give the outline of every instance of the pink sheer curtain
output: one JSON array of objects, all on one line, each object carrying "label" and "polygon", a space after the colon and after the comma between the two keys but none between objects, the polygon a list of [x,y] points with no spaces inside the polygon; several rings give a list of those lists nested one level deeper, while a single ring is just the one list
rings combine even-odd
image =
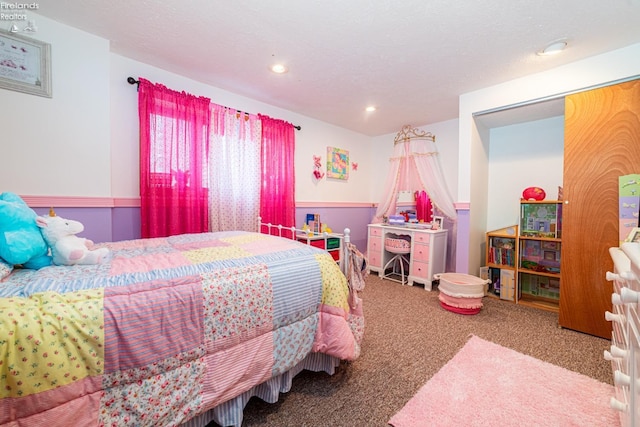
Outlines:
[{"label": "pink sheer curtain", "polygon": [[160,84],[153,84],[141,77],[138,92],[140,131],[140,186],[141,208],[141,234],[143,238],[160,237],[185,233],[195,233],[208,231],[208,164],[210,108],[210,99],[171,90]]},{"label": "pink sheer curtain", "polygon": [[390,160],[389,168],[386,182],[383,192],[383,198],[379,204],[373,219],[374,223],[382,222],[383,217],[395,214],[396,208],[396,199],[399,191],[427,191],[432,207],[455,222],[457,215],[453,200],[449,193],[439,161],[439,157],[434,141],[417,138],[415,139],[407,139],[394,143],[394,153]]},{"label": "pink sheer curtain", "polygon": [[260,210],[261,166],[261,123],[257,115],[244,113],[212,103],[212,121],[210,129],[210,153],[209,157],[210,173],[210,231],[244,230],[249,231],[257,231],[257,220]]},{"label": "pink sheer curtain", "polygon": [[262,125],[262,141],[261,164],[262,175],[260,195],[260,214],[262,221],[276,225],[280,224],[288,227],[295,225],[295,185],[294,172],[295,131],[292,124],[281,120],[271,118],[263,115],[259,115]]}]

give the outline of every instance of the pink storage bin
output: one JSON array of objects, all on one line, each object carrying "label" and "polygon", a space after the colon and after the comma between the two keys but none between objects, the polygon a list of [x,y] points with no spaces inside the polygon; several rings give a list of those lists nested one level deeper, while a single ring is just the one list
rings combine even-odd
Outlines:
[{"label": "pink storage bin", "polygon": [[469,298],[453,297],[446,294],[440,291],[439,296],[439,300],[444,303],[450,306],[461,308],[472,309],[479,308],[483,307],[482,298]]},{"label": "pink storage bin", "polygon": [[455,307],[447,305],[447,304],[440,301],[440,305],[445,309],[452,312],[459,314],[468,315],[474,315],[479,313],[481,309],[482,308],[474,308],[472,309]]},{"label": "pink storage bin", "polygon": [[434,275],[434,278],[439,281],[438,289],[450,296],[463,298],[468,297],[483,297],[485,294],[487,285],[490,281],[481,279],[475,276],[461,273],[443,273],[441,274]]},{"label": "pink storage bin", "polygon": [[439,297],[440,305],[446,310],[465,315],[477,314],[481,309],[483,305],[482,300],[485,294],[487,285],[489,281],[481,279],[477,277],[460,273],[442,273],[434,276],[434,278],[439,280]]}]

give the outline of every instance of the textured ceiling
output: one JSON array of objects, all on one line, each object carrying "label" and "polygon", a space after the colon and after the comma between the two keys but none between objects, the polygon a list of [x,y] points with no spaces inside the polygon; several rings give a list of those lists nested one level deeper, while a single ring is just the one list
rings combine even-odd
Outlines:
[{"label": "textured ceiling", "polygon": [[[370,136],[395,133],[406,124],[418,126],[458,117],[458,96],[465,93],[640,42],[640,0],[482,0],[466,1],[444,0],[330,0],[318,1],[282,0],[192,1],[158,0],[47,0],[39,2],[38,14],[110,40],[112,52],[266,103]],[[566,38],[569,47],[560,55],[545,57],[534,54],[551,41]],[[267,68],[276,61],[285,63],[291,69],[286,75],[273,75]],[[365,113],[363,109],[370,104],[378,106],[377,112]]]}]

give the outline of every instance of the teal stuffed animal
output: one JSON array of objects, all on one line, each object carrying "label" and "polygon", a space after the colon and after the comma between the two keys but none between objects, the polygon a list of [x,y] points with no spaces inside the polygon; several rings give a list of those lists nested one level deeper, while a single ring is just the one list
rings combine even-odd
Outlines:
[{"label": "teal stuffed animal", "polygon": [[37,269],[51,265],[51,258],[48,254],[49,249],[36,222],[37,215],[17,194],[5,192],[0,194],[0,257],[11,265],[21,265],[26,268]]}]

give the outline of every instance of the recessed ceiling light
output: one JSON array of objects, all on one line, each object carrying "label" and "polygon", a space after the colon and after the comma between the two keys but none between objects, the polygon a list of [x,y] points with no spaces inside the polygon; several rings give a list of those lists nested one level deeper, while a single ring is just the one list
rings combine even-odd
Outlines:
[{"label": "recessed ceiling light", "polygon": [[283,74],[287,72],[288,70],[288,69],[285,65],[281,64],[276,64],[271,67],[271,71],[278,74]]},{"label": "recessed ceiling light", "polygon": [[376,111],[376,107],[374,106],[367,106],[365,109],[365,111],[370,112]]},{"label": "recessed ceiling light", "polygon": [[544,56],[557,54],[559,53],[566,48],[567,44],[567,42],[563,40],[559,41],[556,41],[551,43],[542,50],[538,52],[538,55]]}]

